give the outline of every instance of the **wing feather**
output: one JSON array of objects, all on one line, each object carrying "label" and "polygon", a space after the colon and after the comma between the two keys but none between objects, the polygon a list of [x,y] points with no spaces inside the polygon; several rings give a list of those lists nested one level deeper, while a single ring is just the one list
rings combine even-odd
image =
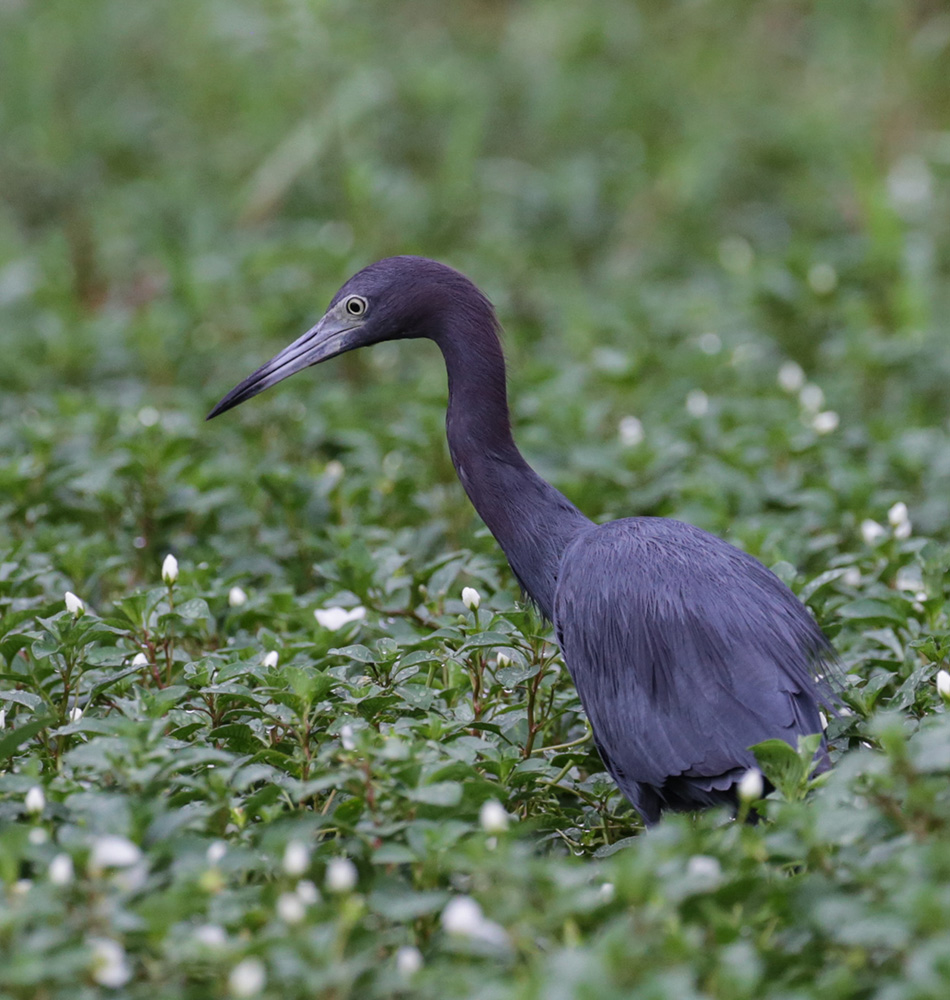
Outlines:
[{"label": "wing feather", "polygon": [[669,519],[631,518],[594,527],[572,541],[560,563],[554,615],[558,639],[606,764],[625,793],[646,816],[664,807],[691,808],[732,796],[731,786],[755,760],[748,747],[768,738],[781,738],[795,746],[798,734],[820,732],[819,701],[834,698],[815,677],[820,664],[834,659],[826,639],[807,611],[782,582],[754,558],[698,528]]}]

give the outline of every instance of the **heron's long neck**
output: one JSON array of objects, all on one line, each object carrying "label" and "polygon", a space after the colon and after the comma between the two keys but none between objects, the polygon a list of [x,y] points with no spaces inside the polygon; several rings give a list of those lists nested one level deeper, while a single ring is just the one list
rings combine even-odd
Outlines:
[{"label": "heron's long neck", "polygon": [[450,453],[461,482],[475,508],[500,545],[521,584],[548,618],[552,618],[558,566],[562,552],[577,532],[591,523],[558,491],[534,472],[519,452],[512,437],[507,401],[504,358],[493,323],[452,333],[439,339],[448,372],[449,399],[446,426]]}]

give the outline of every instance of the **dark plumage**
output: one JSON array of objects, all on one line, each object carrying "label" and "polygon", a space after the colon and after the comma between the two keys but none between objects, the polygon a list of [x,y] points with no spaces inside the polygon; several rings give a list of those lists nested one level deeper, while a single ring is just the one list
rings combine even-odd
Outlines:
[{"label": "dark plumage", "polygon": [[[446,426],[450,454],[464,489],[505,553],[522,587],[555,626],[557,639],[591,723],[597,748],[618,785],[648,823],[656,821],[664,809],[685,810],[736,802],[735,784],[755,761],[750,745],[776,737],[796,745],[798,735],[821,732],[818,702],[831,696],[815,672],[833,657],[823,633],[787,587],[754,558],[698,528],[670,519],[635,517],[597,526],[525,463],[512,438],[497,320],[489,300],[462,274],[431,260],[405,256],[380,261],[355,274],[338,292],[318,324],[225,396],[208,417],[216,416],[297,371],[352,349],[390,339],[425,337],[437,342],[445,359],[450,387]],[[820,767],[828,766],[823,742]]]}]

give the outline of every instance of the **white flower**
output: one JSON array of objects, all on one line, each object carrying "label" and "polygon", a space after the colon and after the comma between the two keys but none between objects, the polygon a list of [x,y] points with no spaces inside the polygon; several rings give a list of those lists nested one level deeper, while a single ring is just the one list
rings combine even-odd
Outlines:
[{"label": "white flower", "polygon": [[156,425],[161,418],[160,412],[154,406],[144,406],[138,413],[138,419],[143,426],[150,427]]},{"label": "white flower", "polygon": [[803,387],[805,383],[805,375],[803,370],[799,364],[793,361],[787,361],[782,363],[778,371],[777,381],[780,388],[787,393],[795,393],[800,391]]},{"label": "white flower", "polygon": [[170,586],[177,581],[179,573],[179,567],[177,559],[174,555],[170,554],[166,556],[162,566],[162,578],[164,582]]},{"label": "white flower", "polygon": [[442,927],[450,935],[478,940],[492,945],[505,947],[509,945],[507,933],[500,925],[485,918],[479,905],[476,901],[466,896],[456,896],[446,905],[441,916]]},{"label": "white flower", "polygon": [[74,875],[74,868],[72,860],[68,854],[60,853],[55,856],[50,863],[48,870],[48,876],[51,883],[58,886],[65,886],[72,882]]},{"label": "white flower", "polygon": [[71,592],[67,591],[65,594],[65,603],[67,611],[76,617],[81,616],[84,612],[85,608],[81,599]]},{"label": "white flower", "polygon": [[801,405],[805,410],[813,413],[819,411],[824,403],[824,394],[820,387],[812,383],[806,383],[799,392],[799,401]]},{"label": "white flower", "polygon": [[703,855],[695,855],[690,858],[687,867],[687,873],[697,881],[705,883],[712,883],[717,882],[721,874],[721,867],[719,861],[714,857]]},{"label": "white flower", "polygon": [[812,420],[811,426],[818,434],[823,435],[830,433],[837,429],[840,423],[840,419],[838,413],[832,410],[828,410],[817,413]]},{"label": "white flower", "polygon": [[325,609],[315,609],[314,615],[318,624],[330,631],[336,631],[351,622],[363,619],[367,613],[364,606],[357,606],[349,610],[337,606],[333,606]]},{"label": "white flower", "polygon": [[645,438],[645,432],[641,421],[635,416],[629,415],[622,418],[618,425],[618,433],[621,444],[626,447],[635,447],[643,442]]},{"label": "white flower", "polygon": [[944,701],[950,704],[950,673],[945,670],[941,670],[937,673],[936,680],[936,685],[938,693]]},{"label": "white flower", "polygon": [[706,415],[709,409],[709,399],[706,393],[701,390],[696,389],[690,391],[687,395],[685,404],[688,414],[695,418],[700,418]]},{"label": "white flower", "polygon": [[738,795],[741,801],[748,803],[760,799],[764,791],[764,783],[762,773],[756,768],[749,768],[745,773],[739,782],[737,788]]},{"label": "white flower", "polygon": [[227,943],[227,935],[225,931],[221,926],[214,924],[206,924],[196,927],[193,933],[194,938],[201,944],[210,949],[219,949],[224,947]]},{"label": "white flower", "polygon": [[483,831],[490,834],[502,833],[508,829],[509,819],[508,813],[498,801],[492,799],[484,802],[480,809],[479,818],[480,824]]},{"label": "white flower", "polygon": [[227,852],[227,844],[223,841],[218,840],[211,843],[206,850],[206,859],[210,865],[215,866],[223,859]]},{"label": "white flower", "polygon": [[899,539],[903,539],[910,536],[912,529],[912,525],[909,518],[907,505],[904,502],[900,501],[891,506],[888,512],[888,520],[893,529],[894,536]]},{"label": "white flower", "polygon": [[475,611],[479,608],[481,599],[480,593],[474,588],[470,587],[464,587],[461,594],[462,603],[471,611]]},{"label": "white flower", "polygon": [[74,723],[78,722],[83,716],[83,710],[77,706],[75,706],[70,710],[69,717],[71,722]]},{"label": "white flower", "polygon": [[291,925],[300,924],[306,917],[306,908],[304,902],[296,892],[285,892],[278,897],[276,908],[278,916],[286,923]]},{"label": "white flower", "polygon": [[44,810],[46,801],[44,792],[42,788],[38,786],[33,786],[27,791],[24,802],[26,811],[32,815],[40,815]]},{"label": "white flower", "polygon": [[242,607],[247,601],[247,594],[243,589],[237,586],[233,586],[229,591],[228,600],[230,607]]},{"label": "white flower", "polygon": [[816,295],[828,295],[837,287],[838,279],[837,273],[834,267],[827,263],[816,263],[810,267],[807,277],[808,284]]},{"label": "white flower", "polygon": [[308,847],[300,841],[292,840],[286,845],[282,862],[284,871],[290,876],[299,876],[305,873],[310,865],[310,853]]},{"label": "white flower", "polygon": [[478,928],[484,919],[482,910],[478,903],[469,896],[456,896],[448,902],[441,915],[442,928],[449,934],[465,936],[474,936]]},{"label": "white flower", "polygon": [[908,520],[908,509],[906,504],[902,501],[898,501],[891,506],[888,511],[888,521],[892,526],[896,526]]},{"label": "white flower", "polygon": [[269,651],[264,655],[262,662],[264,667],[271,668],[276,668],[279,663],[279,655],[277,651]]},{"label": "white flower", "polygon": [[140,848],[130,840],[122,836],[112,835],[99,836],[94,842],[90,859],[90,865],[93,871],[100,871],[105,868],[123,868],[130,867],[138,863],[142,856]]},{"label": "white flower", "polygon": [[402,946],[397,951],[395,957],[396,966],[399,973],[402,977],[407,979],[411,978],[420,971],[423,965],[423,957],[419,949],[413,946]]},{"label": "white flower", "polygon": [[147,666],[149,662],[148,658],[144,653],[140,652],[133,657],[130,666],[137,667]]},{"label": "white flower", "polygon": [[357,884],[358,873],[355,865],[348,858],[338,857],[331,859],[327,866],[325,878],[325,885],[328,891],[341,894],[351,892]]},{"label": "white flower", "polygon": [[335,481],[341,479],[345,474],[345,466],[339,461],[333,458],[325,465],[325,475],[330,479]]},{"label": "white flower", "polygon": [[229,976],[228,985],[232,995],[241,998],[252,997],[260,994],[264,987],[266,980],[266,971],[263,963],[258,958],[246,958],[233,968]]},{"label": "white flower", "polygon": [[353,727],[349,724],[344,724],[340,730],[340,738],[342,747],[346,751],[353,751],[356,746]]},{"label": "white flower", "polygon": [[923,158],[914,154],[905,156],[896,163],[889,173],[887,179],[888,194],[893,205],[904,214],[917,212],[932,198],[932,174]]},{"label": "white flower", "polygon": [[297,884],[295,891],[297,895],[305,905],[312,905],[317,903],[320,898],[320,892],[311,880],[300,880]]},{"label": "white flower", "polygon": [[883,537],[886,533],[884,527],[872,519],[864,519],[861,524],[860,529],[862,537],[866,545],[872,545]]},{"label": "white flower", "polygon": [[714,332],[705,332],[697,338],[697,345],[702,352],[708,355],[715,355],[721,350],[722,346],[721,338]]},{"label": "white flower", "polygon": [[615,887],[613,883],[607,882],[601,884],[598,890],[598,893],[603,903],[608,904],[615,898]]},{"label": "white flower", "polygon": [[862,580],[862,575],[860,569],[855,566],[851,566],[846,570],[841,579],[846,586],[855,587],[859,586]]},{"label": "white flower", "polygon": [[89,941],[92,948],[92,956],[91,967],[92,978],[99,984],[108,988],[116,989],[126,984],[131,977],[132,973],[126,961],[126,954],[124,948],[116,941],[105,938],[94,938]]}]

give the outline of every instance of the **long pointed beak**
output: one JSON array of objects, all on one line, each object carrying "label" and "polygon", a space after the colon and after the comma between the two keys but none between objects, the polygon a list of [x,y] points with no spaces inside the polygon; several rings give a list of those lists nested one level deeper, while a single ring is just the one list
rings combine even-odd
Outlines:
[{"label": "long pointed beak", "polygon": [[337,317],[327,314],[317,324],[225,395],[210,412],[206,419],[211,419],[253,397],[297,372],[338,355],[356,346],[353,335],[357,333],[358,328],[350,325],[343,325]]}]

